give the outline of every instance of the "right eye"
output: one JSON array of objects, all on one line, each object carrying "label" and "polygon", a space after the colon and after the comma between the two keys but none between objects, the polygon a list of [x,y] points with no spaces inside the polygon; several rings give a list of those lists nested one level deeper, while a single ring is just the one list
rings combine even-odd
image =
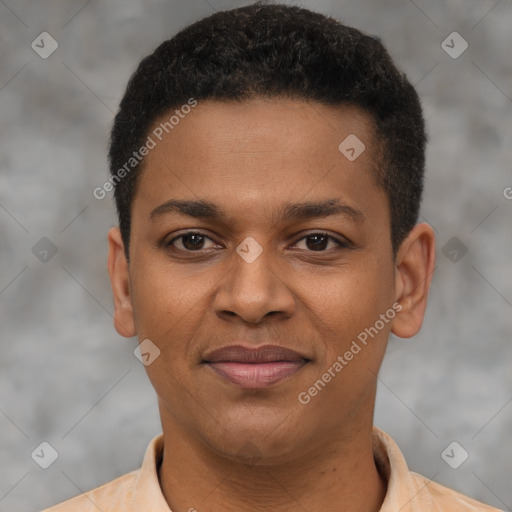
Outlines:
[{"label": "right eye", "polygon": [[[175,237],[165,244],[166,247],[170,247],[181,251],[190,252],[197,252],[202,249],[204,249],[204,244],[205,240],[210,240],[213,242],[210,238],[203,234],[199,232],[194,231],[190,231],[181,234]],[[181,247],[177,247],[175,244],[179,239]]]}]

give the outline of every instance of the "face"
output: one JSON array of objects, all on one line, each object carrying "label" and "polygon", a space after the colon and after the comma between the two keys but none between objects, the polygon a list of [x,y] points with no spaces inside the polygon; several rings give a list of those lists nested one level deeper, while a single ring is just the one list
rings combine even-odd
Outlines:
[{"label": "face", "polygon": [[[265,460],[283,460],[298,452],[305,453],[340,435],[349,435],[372,421],[376,379],[390,330],[406,317],[395,302],[403,297],[408,283],[392,255],[388,198],[374,180],[376,150],[371,119],[354,106],[334,107],[285,99],[256,99],[241,103],[202,101],[147,154],[132,208],[130,263],[126,264],[117,227],[110,234],[110,269],[116,305],[115,325],[121,334],[151,341],[148,359],[161,352],[145,369],[159,397],[163,428],[185,435],[227,457],[238,458],[249,441]],[[351,151],[341,152],[338,145],[352,133],[366,146],[355,160]],[[253,359],[253,349],[273,345],[260,353],[268,360]],[[215,350],[234,346],[241,348],[214,355]]]}]

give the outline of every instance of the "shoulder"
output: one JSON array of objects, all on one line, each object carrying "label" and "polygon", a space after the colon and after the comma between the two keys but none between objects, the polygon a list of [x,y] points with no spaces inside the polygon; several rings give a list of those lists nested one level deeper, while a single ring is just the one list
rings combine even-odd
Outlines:
[{"label": "shoulder", "polygon": [[435,482],[423,476],[413,472],[409,472],[410,480],[415,489],[417,503],[425,507],[425,510],[433,510],[443,512],[500,512],[499,509],[489,506],[449,488]]},{"label": "shoulder", "polygon": [[140,469],[126,474],[101,486],[58,504],[42,511],[43,512],[98,512],[99,509],[103,512],[122,512],[130,510],[129,503],[131,500],[134,486],[139,474]]},{"label": "shoulder", "polygon": [[417,473],[410,471],[403,455],[395,441],[386,433],[374,427],[373,434],[373,440],[374,458],[380,472],[388,483],[387,494],[380,512],[395,512],[399,509],[403,512],[485,512],[500,512],[499,509],[481,503],[476,500],[435,482]]}]

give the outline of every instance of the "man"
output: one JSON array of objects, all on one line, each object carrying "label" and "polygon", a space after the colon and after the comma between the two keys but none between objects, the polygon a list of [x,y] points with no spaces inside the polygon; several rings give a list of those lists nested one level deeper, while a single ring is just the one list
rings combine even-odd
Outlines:
[{"label": "man", "polygon": [[186,28],[143,60],[129,82],[112,130],[109,155],[120,225],[109,232],[109,269],[115,304],[115,328],[123,337],[139,336],[141,357],[158,396],[163,433],[150,443],[141,469],[49,510],[56,511],[248,511],[320,511],[395,512],[496,510],[410,472],[395,442],[372,425],[377,377],[390,333],[406,338],[415,335],[421,327],[435,260],[435,237],[429,225],[417,223],[424,172],[425,131],[420,103],[414,88],[395,67],[380,41],[327,17],[296,7],[258,4],[215,14]]}]

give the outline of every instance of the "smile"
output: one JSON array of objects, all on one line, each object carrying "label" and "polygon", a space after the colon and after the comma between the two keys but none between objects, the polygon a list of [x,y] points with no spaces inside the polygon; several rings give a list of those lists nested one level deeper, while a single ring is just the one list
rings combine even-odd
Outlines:
[{"label": "smile", "polygon": [[256,389],[266,387],[274,384],[298,372],[308,362],[305,360],[302,361],[288,362],[287,361],[264,363],[240,363],[234,362],[212,363],[207,363],[218,375],[233,383],[249,389]]},{"label": "smile", "polygon": [[257,348],[248,348],[241,345],[228,346],[215,351],[206,357],[203,363],[210,367],[220,377],[236,385],[249,389],[259,389],[273,385],[295,374],[310,361],[293,350],[273,345],[268,345]]}]

